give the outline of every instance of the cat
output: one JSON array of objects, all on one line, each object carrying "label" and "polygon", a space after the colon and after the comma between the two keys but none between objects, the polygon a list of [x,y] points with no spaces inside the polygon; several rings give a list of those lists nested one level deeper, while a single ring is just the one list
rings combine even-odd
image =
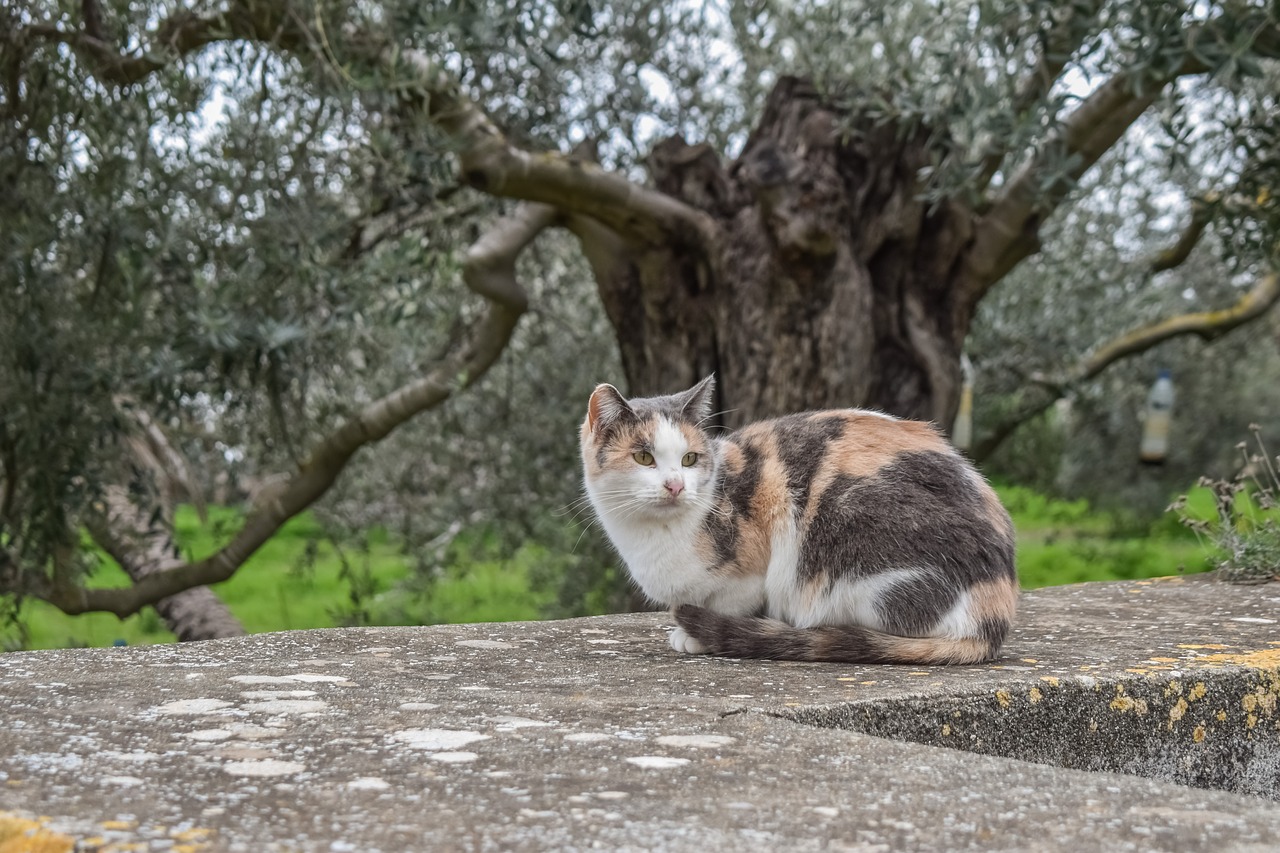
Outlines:
[{"label": "cat", "polygon": [[754,423],[726,436],[713,436],[704,425],[711,415],[715,378],[710,376],[681,394],[627,400],[613,385],[601,384],[592,393],[580,435],[587,496],[599,520],[637,585],[650,599],[672,609],[677,625],[669,640],[675,651],[741,658],[930,665],[976,663],[996,659],[1014,617],[1018,596],[1012,521],[988,482],[930,425],[858,409],[807,412]]}]

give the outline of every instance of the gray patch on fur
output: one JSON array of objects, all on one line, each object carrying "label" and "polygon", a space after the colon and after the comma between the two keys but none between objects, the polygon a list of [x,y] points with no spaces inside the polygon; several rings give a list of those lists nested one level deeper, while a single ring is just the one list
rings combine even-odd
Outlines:
[{"label": "gray patch on fur", "polygon": [[812,482],[821,466],[830,444],[844,435],[848,422],[843,415],[813,418],[807,415],[793,415],[778,419],[778,451],[786,473],[788,491],[797,515],[802,514],[809,499]]},{"label": "gray patch on fur", "polygon": [[739,445],[743,455],[743,468],[737,474],[726,476],[723,491],[734,511],[744,519],[751,519],[751,501],[758,487],[764,462],[763,452],[756,446],[745,442]]},{"label": "gray patch on fur", "polygon": [[886,631],[892,634],[909,637],[922,637],[927,635],[958,600],[962,589],[953,579],[931,572],[899,582],[886,591],[877,599],[876,610]]},{"label": "gray patch on fur", "polygon": [[[958,591],[979,582],[1015,578],[1013,541],[992,526],[985,501],[966,471],[966,462],[938,451],[901,453],[872,477],[838,476],[820,499],[816,515],[804,535],[797,572],[803,581],[826,575],[833,584],[836,579],[868,577],[892,569],[917,568],[930,572]],[[946,599],[939,588],[931,594]]]}]

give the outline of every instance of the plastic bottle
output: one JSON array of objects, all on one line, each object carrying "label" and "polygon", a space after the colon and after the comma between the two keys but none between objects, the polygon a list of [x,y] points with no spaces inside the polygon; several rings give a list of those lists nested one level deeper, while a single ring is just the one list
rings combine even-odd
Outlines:
[{"label": "plastic bottle", "polygon": [[1174,401],[1174,389],[1170,371],[1162,368],[1149,392],[1144,411],[1142,437],[1140,447],[1140,459],[1142,463],[1156,465],[1163,464],[1168,454],[1172,409]]}]

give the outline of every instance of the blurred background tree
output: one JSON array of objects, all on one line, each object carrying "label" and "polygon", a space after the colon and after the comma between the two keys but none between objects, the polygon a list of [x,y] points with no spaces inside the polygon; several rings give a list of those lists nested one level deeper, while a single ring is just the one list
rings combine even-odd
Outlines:
[{"label": "blurred background tree", "polygon": [[[180,638],[224,636],[240,629],[202,585],[227,579],[290,518],[312,506],[344,542],[378,526],[398,534],[424,589],[448,566],[455,537],[505,553],[535,541],[534,576],[556,592],[552,614],[626,604],[600,539],[577,523],[576,425],[592,385],[624,376],[632,393],[668,392],[716,370],[726,425],[808,406],[865,405],[949,425],[959,403],[961,353],[968,351],[978,374],[978,448],[993,472],[1046,489],[1154,506],[1198,474],[1226,464],[1248,421],[1277,422],[1276,269],[1280,25],[1272,4],[1002,0],[902,3],[463,2],[17,2],[0,11],[0,134],[0,588],[10,603],[41,598],[68,612],[132,613],[153,603]],[[1137,471],[1136,413],[1157,366],[1175,369],[1179,439],[1162,473]],[[196,559],[172,539],[177,504],[248,503],[215,552]],[[104,551],[129,570],[131,588],[99,591],[86,585]],[[1150,333],[1114,367],[1088,358],[1133,329]],[[1167,337],[1162,322],[1206,314]]]}]

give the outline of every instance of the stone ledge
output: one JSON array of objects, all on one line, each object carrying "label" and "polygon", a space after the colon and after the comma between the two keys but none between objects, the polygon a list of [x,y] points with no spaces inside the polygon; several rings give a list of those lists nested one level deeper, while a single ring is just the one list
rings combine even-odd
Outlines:
[{"label": "stone ledge", "polygon": [[[1108,772],[1086,772],[1006,757],[1080,764],[1081,756],[1128,755],[1110,767],[1204,784],[1222,783],[1210,773],[1176,776],[1189,754],[1192,768],[1219,768],[1222,744],[1246,749],[1243,779],[1265,784],[1279,750],[1280,586],[1237,588],[1198,579],[1055,587],[1026,594],[1020,623],[996,665],[946,669],[751,662],[677,656],[665,646],[666,615],[648,614],[536,623],[294,632],[178,646],[0,654],[0,808],[18,817],[49,816],[47,828],[79,838],[81,851],[137,842],[195,851],[500,849],[1005,850],[1110,849],[1265,850],[1280,836],[1280,815],[1266,799]],[[1081,747],[1090,722],[1095,748]]]}]

